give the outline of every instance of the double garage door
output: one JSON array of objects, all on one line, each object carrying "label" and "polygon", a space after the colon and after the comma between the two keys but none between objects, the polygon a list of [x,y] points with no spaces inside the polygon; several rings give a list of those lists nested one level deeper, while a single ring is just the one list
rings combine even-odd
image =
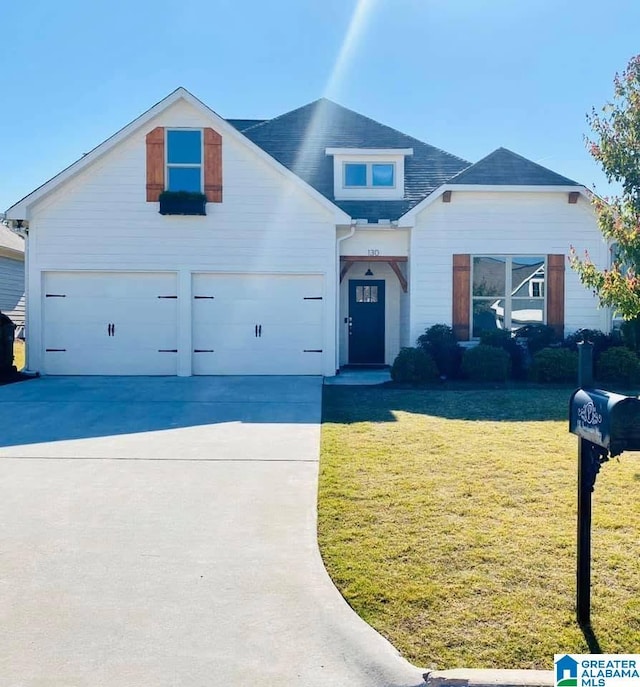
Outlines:
[{"label": "double garage door", "polygon": [[[230,374],[323,374],[323,278],[318,275],[265,275],[193,273],[189,303],[179,297],[176,273],[90,272],[50,272],[43,275],[43,313],[44,373],[51,374],[107,375],[173,375],[177,373],[179,356],[188,356],[193,374],[205,375]],[[188,351],[180,350],[179,342],[190,342]]]}]

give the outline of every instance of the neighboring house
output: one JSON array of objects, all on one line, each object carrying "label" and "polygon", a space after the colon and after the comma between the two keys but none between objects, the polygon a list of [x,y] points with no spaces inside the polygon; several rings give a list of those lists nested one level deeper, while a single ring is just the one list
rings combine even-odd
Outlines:
[{"label": "neighboring house", "polygon": [[25,255],[24,240],[0,221],[0,311],[10,318],[16,326],[15,337],[24,337],[25,315]]},{"label": "neighboring house", "polygon": [[[344,364],[389,364],[432,323],[451,323],[460,341],[472,341],[485,326],[514,329],[528,322],[546,322],[561,334],[583,327],[607,329],[607,315],[566,265],[570,244],[588,249],[595,264],[606,265],[609,254],[596,223],[586,188],[501,147],[475,165],[324,99],[270,120],[224,120],[182,87],[7,211],[7,218],[28,231],[29,369],[47,374],[334,374]],[[159,196],[165,189],[201,192],[207,197],[193,215],[161,214],[174,199]]]}]

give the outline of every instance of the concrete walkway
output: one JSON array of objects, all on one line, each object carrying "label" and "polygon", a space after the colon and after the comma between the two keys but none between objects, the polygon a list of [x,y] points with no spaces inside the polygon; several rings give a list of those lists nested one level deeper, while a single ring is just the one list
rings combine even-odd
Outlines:
[{"label": "concrete walkway", "polygon": [[352,612],[327,577],[315,542],[321,378],[256,378],[46,378],[0,387],[0,566],[2,634],[0,641],[0,685],[86,687],[231,687],[240,686],[407,687],[422,684],[421,672],[402,660],[390,645]]}]

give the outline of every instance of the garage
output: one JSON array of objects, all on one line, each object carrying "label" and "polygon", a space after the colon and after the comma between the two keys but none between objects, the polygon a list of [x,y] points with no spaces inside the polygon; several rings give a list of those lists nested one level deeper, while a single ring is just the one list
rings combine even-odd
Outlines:
[{"label": "garage", "polygon": [[193,373],[197,375],[238,374],[278,374],[321,375],[323,370],[323,342],[324,280],[322,275],[260,274],[227,274],[197,273],[192,276]]},{"label": "garage", "polygon": [[177,370],[177,290],[175,273],[148,272],[47,272],[43,274],[44,371],[49,375],[175,375]]}]

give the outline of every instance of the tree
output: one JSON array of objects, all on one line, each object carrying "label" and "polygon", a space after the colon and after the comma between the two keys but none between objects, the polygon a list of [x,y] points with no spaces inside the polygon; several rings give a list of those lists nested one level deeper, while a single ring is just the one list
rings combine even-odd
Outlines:
[{"label": "tree", "polygon": [[593,264],[586,252],[580,259],[572,246],[570,256],[570,264],[578,274],[583,284],[592,289],[599,299],[601,305],[612,308],[626,320],[634,319],[640,316],[640,54],[632,58],[623,72],[614,76],[614,102],[607,103],[599,113],[594,107],[587,119],[594,135],[593,139],[587,137],[586,142],[590,153],[600,164],[609,182],[619,182],[622,189],[621,195],[611,198],[594,197],[593,201],[602,235],[615,247],[611,269],[599,269]]}]

